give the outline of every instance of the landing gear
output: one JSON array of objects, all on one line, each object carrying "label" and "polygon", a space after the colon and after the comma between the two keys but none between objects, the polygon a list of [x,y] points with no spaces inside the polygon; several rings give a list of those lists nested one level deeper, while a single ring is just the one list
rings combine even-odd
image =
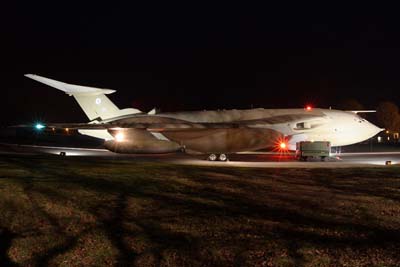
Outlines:
[{"label": "landing gear", "polygon": [[211,161],[216,161],[218,157],[217,156],[216,154],[211,154],[208,156],[208,160]]},{"label": "landing gear", "polygon": [[227,161],[228,159],[226,154],[220,154],[218,158],[219,161]]},{"label": "landing gear", "polygon": [[214,154],[210,154],[207,159],[207,160],[212,161],[218,161],[216,160],[221,161],[228,161],[228,158],[226,154],[219,154],[219,155],[212,153]]}]

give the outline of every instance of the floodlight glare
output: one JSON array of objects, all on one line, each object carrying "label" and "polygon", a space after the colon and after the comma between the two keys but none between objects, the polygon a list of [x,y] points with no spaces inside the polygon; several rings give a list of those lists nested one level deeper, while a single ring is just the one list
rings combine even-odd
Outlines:
[{"label": "floodlight glare", "polygon": [[120,132],[115,135],[115,139],[117,142],[121,142],[124,141],[125,137],[123,133],[121,132]]}]

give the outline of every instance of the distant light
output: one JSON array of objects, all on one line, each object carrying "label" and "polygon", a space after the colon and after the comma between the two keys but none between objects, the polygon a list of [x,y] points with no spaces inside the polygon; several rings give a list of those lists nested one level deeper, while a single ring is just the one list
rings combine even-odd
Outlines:
[{"label": "distant light", "polygon": [[311,111],[312,110],[312,106],[308,105],[307,104],[306,109],[307,111]]},{"label": "distant light", "polygon": [[37,123],[35,126],[35,127],[37,130],[41,130],[41,129],[45,128],[45,125],[41,124],[42,123]]},{"label": "distant light", "polygon": [[121,142],[124,141],[125,136],[124,135],[122,132],[120,132],[115,135],[115,139],[117,142]]},{"label": "distant light", "polygon": [[383,137],[379,136],[376,138],[378,139],[378,143],[381,143],[382,142],[382,138]]},{"label": "distant light", "polygon": [[286,149],[287,146],[286,143],[282,142],[280,144],[280,148],[282,149]]},{"label": "distant light", "polygon": [[65,128],[65,130],[68,134],[69,131],[69,128]]}]

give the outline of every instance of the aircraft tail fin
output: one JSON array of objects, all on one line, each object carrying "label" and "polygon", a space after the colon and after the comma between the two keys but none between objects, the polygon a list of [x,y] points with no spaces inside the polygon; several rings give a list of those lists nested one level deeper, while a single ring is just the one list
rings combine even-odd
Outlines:
[{"label": "aircraft tail fin", "polygon": [[132,109],[132,108],[120,110],[106,95],[116,92],[115,90],[92,87],[70,84],[36,75],[32,74],[25,74],[25,76],[32,79],[55,88],[60,90],[64,92],[69,95],[74,97],[89,119],[90,120],[100,119],[101,120],[105,120],[113,118],[124,115],[130,114],[141,113],[141,111],[136,109]]}]

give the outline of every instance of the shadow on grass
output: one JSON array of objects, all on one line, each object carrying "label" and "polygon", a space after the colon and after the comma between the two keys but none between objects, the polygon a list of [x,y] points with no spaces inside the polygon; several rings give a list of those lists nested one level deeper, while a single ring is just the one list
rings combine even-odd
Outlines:
[{"label": "shadow on grass", "polygon": [[[206,233],[200,233],[200,237],[187,233],[181,233],[163,226],[161,222],[177,219],[179,224],[189,220],[199,223],[213,217],[221,221],[233,220],[233,225],[227,225],[216,245],[227,243],[232,247],[239,246],[235,262],[237,266],[244,265],[246,260],[241,254],[270,240],[277,239],[282,241],[295,265],[302,266],[305,260],[299,250],[306,242],[318,248],[337,249],[348,247],[356,250],[396,248],[400,239],[400,229],[392,229],[370,222],[376,222],[378,218],[364,216],[365,221],[358,221],[350,219],[337,219],[335,215],[341,215],[339,210],[329,218],[320,215],[329,211],[322,205],[314,205],[306,201],[299,201],[300,196],[290,195],[284,190],[268,195],[267,190],[272,190],[271,186],[249,185],[246,181],[253,178],[266,179],[272,174],[277,175],[277,170],[259,172],[253,171],[249,172],[206,168],[175,167],[180,169],[178,179],[183,178],[198,182],[199,186],[186,185],[167,176],[177,173],[173,168],[165,168],[165,180],[160,177],[151,178],[151,173],[142,173],[128,172],[131,179],[120,179],[120,174],[111,174],[81,175],[78,171],[82,166],[57,161],[52,167],[35,162],[8,158],[8,162],[29,170],[40,177],[41,182],[47,181],[55,184],[54,190],[36,188],[33,181],[28,177],[19,181],[24,185],[27,195],[36,192],[63,203],[69,199],[57,192],[57,186],[67,185],[72,188],[83,189],[100,195],[110,194],[115,196],[115,200],[110,203],[102,202],[86,209],[94,215],[114,247],[118,250],[117,264],[130,265],[146,252],[155,255],[156,265],[160,265],[166,250],[183,251],[194,262],[214,261],[216,265],[223,264],[216,259],[203,259],[201,251],[206,250],[211,237]],[[339,172],[339,177],[353,179],[354,183],[350,185],[340,185],[332,178],[338,173],[316,173],[316,171],[304,170],[298,173],[287,170],[290,176],[278,182],[290,185],[294,183],[300,186],[313,186],[309,180],[322,188],[349,196],[356,194],[386,197],[398,202],[396,193],[388,194],[381,182],[372,182],[375,188],[369,188],[363,179],[357,180],[354,176],[373,179],[361,171],[350,174]],[[36,259],[36,263],[46,265],[55,257],[74,248],[83,233],[68,237],[66,242],[51,249]],[[127,202],[130,197],[137,199],[151,200],[158,204],[152,211],[137,215],[127,213]],[[124,237],[144,235],[151,241],[152,247],[140,253],[128,246]],[[55,228],[59,229],[58,219],[50,216],[42,210],[43,215]],[[216,188],[213,183],[223,186],[225,183],[239,190],[231,192]],[[127,222],[134,223],[140,230],[134,231],[127,229],[123,224]],[[292,208],[269,203],[269,197],[287,204]],[[338,236],[322,234],[326,232],[344,231],[348,234]],[[266,194],[263,202],[257,202],[253,197],[258,194]],[[400,254],[393,250],[395,260],[400,261]],[[266,228],[264,222],[273,222],[272,226]],[[219,180],[219,175],[225,175],[224,183]],[[209,225],[211,233],[218,225]],[[258,236],[253,240],[249,240],[245,236]],[[35,208],[40,210],[39,206],[32,201]],[[60,230],[58,234],[67,235]],[[303,229],[311,229],[317,231],[307,231]],[[206,171],[207,177],[201,176]],[[246,220],[249,225],[242,225]],[[306,192],[304,188],[299,194]],[[119,164],[125,168],[126,164]]]},{"label": "shadow on grass", "polygon": [[[152,220],[128,218],[125,213],[126,199],[129,194],[138,197],[140,191],[147,187],[151,182],[144,182],[138,187],[129,186],[118,182],[112,182],[105,178],[89,178],[83,175],[79,175],[69,168],[65,168],[61,171],[57,168],[50,168],[41,165],[34,162],[11,158],[6,160],[10,163],[29,170],[35,178],[27,177],[20,178],[17,182],[22,186],[25,193],[28,197],[33,208],[44,218],[49,222],[56,231],[58,235],[65,236],[67,241],[46,251],[41,255],[37,255],[34,262],[42,267],[48,265],[53,258],[74,248],[77,244],[78,239],[82,237],[86,231],[84,231],[74,236],[70,236],[62,230],[56,217],[52,216],[42,209],[33,196],[33,193],[37,193],[47,197],[51,200],[57,200],[63,202],[72,201],[58,193],[56,188],[52,190],[48,188],[42,188],[35,186],[35,182],[46,183],[47,177],[50,183],[55,183],[62,186],[64,184],[73,185],[77,188],[85,189],[99,193],[106,193],[119,194],[118,198],[113,204],[114,208],[112,210],[109,203],[103,203],[99,206],[94,207],[89,210],[90,213],[96,216],[98,225],[102,228],[111,242],[119,250],[119,256],[117,259],[117,265],[126,266],[132,264],[136,259],[138,254],[128,247],[123,239],[126,235],[145,234],[156,246],[142,253],[151,253],[156,256],[157,266],[161,263],[162,254],[165,249],[174,249],[187,250],[188,247],[193,247],[194,238],[189,238],[187,235],[174,233],[166,230],[162,228]],[[124,228],[123,223],[127,221],[133,222],[142,229],[140,233],[134,233]],[[105,209],[109,216],[104,216],[100,211]],[[147,197],[144,194],[139,197]],[[56,180],[52,179],[57,176]]]},{"label": "shadow on grass", "polygon": [[0,228],[0,262],[1,266],[7,266],[5,267],[12,266],[18,266],[18,265],[11,261],[7,254],[8,251],[11,246],[11,243],[14,238],[18,236],[17,235],[13,233],[6,228]]},{"label": "shadow on grass", "polygon": [[391,169],[383,170],[371,169],[368,171],[362,168],[350,171],[346,170],[332,170],[328,169],[324,171],[324,176],[312,169],[311,173],[315,176],[314,180],[321,186],[333,191],[337,194],[352,196],[371,196],[383,198],[398,202],[400,199],[400,191],[398,190],[400,187],[400,169]]}]

